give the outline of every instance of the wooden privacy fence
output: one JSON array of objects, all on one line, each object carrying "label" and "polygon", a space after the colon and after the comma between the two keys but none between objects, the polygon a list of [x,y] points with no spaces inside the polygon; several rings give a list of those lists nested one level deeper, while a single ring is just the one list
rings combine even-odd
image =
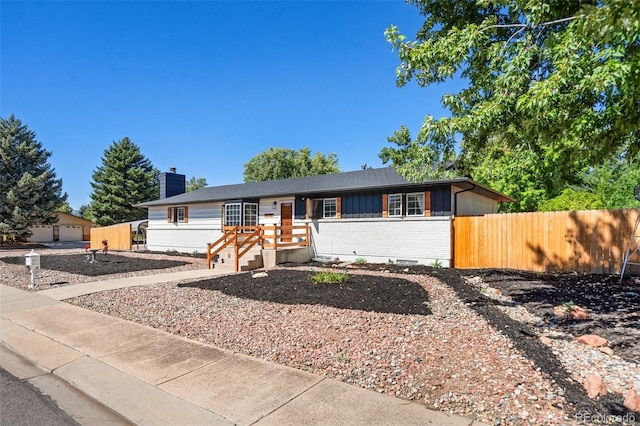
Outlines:
[{"label": "wooden privacy fence", "polygon": [[91,229],[90,240],[90,246],[94,249],[101,249],[103,240],[108,240],[108,246],[110,250],[131,250],[132,244],[132,235],[131,224],[126,223],[124,224],[120,224],[102,227],[94,228]]},{"label": "wooden privacy fence", "polygon": [[[620,274],[623,261],[639,211],[634,209],[624,210],[596,210],[502,214],[495,214],[473,217],[455,217],[453,224],[454,228],[454,267],[459,268],[503,268],[545,272],[556,271],[571,271],[589,273]],[[625,273],[640,274],[640,266],[630,265]]]}]

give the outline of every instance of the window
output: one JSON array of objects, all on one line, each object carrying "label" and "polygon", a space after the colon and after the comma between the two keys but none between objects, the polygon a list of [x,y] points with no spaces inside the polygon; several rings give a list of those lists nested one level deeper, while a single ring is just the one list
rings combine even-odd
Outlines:
[{"label": "window", "polygon": [[402,194],[388,194],[388,216],[402,216]]},{"label": "window", "polygon": [[305,215],[307,219],[314,218],[316,219],[329,218],[341,219],[341,197],[333,197],[335,198],[313,199],[307,198],[305,202],[305,208],[306,212]]},{"label": "window", "polygon": [[328,199],[324,199],[323,202],[323,218],[333,218],[337,217],[337,199],[335,198],[332,198]]},{"label": "window", "polygon": [[167,221],[171,223],[188,223],[188,207],[180,207],[174,207],[168,208],[167,217]]},{"label": "window", "polygon": [[411,193],[407,195],[407,216],[418,216],[424,214],[424,193]]},{"label": "window", "polygon": [[235,203],[233,204],[225,204],[225,226],[241,226],[241,203]]},{"label": "window", "polygon": [[244,226],[258,226],[258,203],[244,203]]}]

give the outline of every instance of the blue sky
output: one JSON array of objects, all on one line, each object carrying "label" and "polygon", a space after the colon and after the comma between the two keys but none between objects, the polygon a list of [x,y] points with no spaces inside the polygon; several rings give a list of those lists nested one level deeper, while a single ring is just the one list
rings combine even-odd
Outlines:
[{"label": "blue sky", "polygon": [[243,182],[243,164],[269,147],[299,149],[308,145],[312,152],[337,153],[341,171],[357,170],[362,163],[381,168],[378,152],[390,143],[385,139],[405,123],[415,135],[425,115],[444,116],[439,99],[446,91],[457,91],[455,84],[421,88],[414,84],[399,89],[395,85],[395,70],[400,61],[384,38],[384,31],[391,23],[412,38],[423,21],[415,8],[400,1],[369,1],[151,2],[121,1],[95,2],[35,2],[3,0],[0,4],[0,116],[6,118],[12,113],[36,133],[44,148],[52,152],[50,160],[74,209],[90,202],[92,172],[102,164],[101,157],[112,142],[128,136],[161,172],[173,167],[188,177],[205,177],[209,186]]}]

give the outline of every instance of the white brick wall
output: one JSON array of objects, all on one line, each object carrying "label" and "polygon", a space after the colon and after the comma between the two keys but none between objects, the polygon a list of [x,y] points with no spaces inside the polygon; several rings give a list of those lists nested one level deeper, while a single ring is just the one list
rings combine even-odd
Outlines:
[{"label": "white brick wall", "polygon": [[322,220],[310,222],[313,244],[316,256],[328,256],[337,257],[342,261],[353,261],[358,258],[363,258],[370,262],[386,262],[390,259],[394,262],[398,260],[411,260],[428,265],[438,260],[443,266],[449,267],[451,259],[451,217],[405,218],[353,219]]}]

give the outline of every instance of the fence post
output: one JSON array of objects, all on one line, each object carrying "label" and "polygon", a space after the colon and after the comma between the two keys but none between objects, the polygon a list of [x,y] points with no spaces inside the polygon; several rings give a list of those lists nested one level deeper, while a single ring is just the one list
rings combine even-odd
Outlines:
[{"label": "fence post", "polygon": [[234,246],[235,256],[235,271],[238,272],[239,270],[239,253],[238,246],[237,242]]}]

